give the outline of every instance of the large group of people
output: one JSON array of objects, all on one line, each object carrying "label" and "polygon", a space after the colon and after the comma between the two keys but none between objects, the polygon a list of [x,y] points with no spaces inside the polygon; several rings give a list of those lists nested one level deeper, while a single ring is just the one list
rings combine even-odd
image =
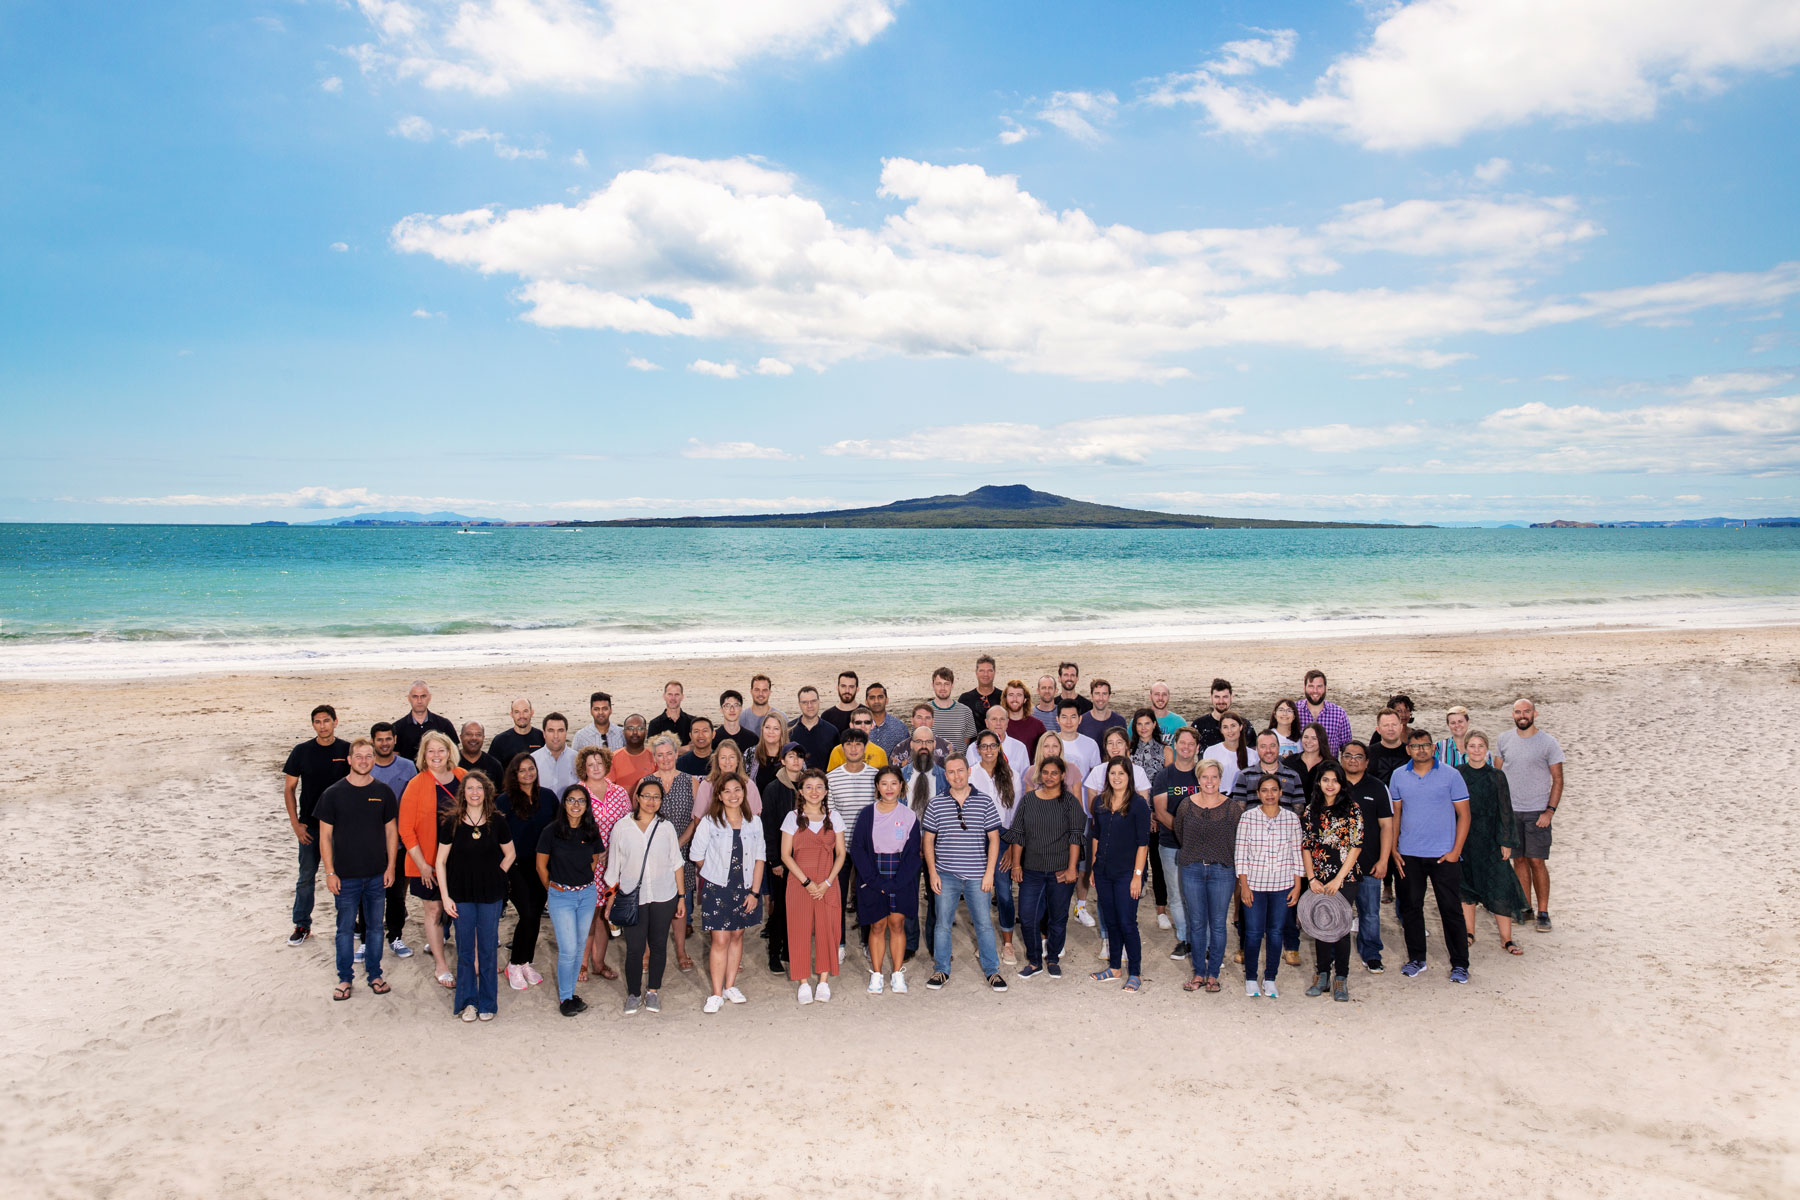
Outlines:
[{"label": "large group of people", "polygon": [[[748,1000],[738,985],[748,931],[766,943],[767,969],[790,980],[799,1005],[828,1002],[854,944],[869,972],[868,994],[908,993],[908,963],[928,952],[930,991],[951,983],[958,912],[966,908],[984,986],[1063,977],[1071,920],[1097,931],[1100,964],[1084,978],[1136,994],[1145,982],[1140,906],[1147,891],[1189,992],[1219,993],[1226,955],[1242,965],[1246,997],[1277,999],[1280,966],[1300,967],[1303,933],[1315,942],[1309,996],[1348,1001],[1351,958],[1383,973],[1382,905],[1397,909],[1409,980],[1429,970],[1426,888],[1435,896],[1451,983],[1467,984],[1479,909],[1493,915],[1499,949],[1518,956],[1517,927],[1551,930],[1549,856],[1554,816],[1563,797],[1563,751],[1523,698],[1498,737],[1472,727],[1467,707],[1450,707],[1441,735],[1415,725],[1411,699],[1393,694],[1361,740],[1318,669],[1255,721],[1224,678],[1211,680],[1207,709],[1190,720],[1171,710],[1172,690],[1159,680],[1130,714],[1114,710],[1111,686],[1067,661],[1029,687],[980,656],[973,687],[955,696],[955,672],[941,666],[906,721],[890,712],[888,688],[842,671],[829,708],[813,685],[798,688],[794,718],[772,707],[773,682],[763,673],[717,697],[717,717],[687,710],[684,685],[669,681],[658,714],[613,720],[613,697],[595,690],[582,728],[520,697],[491,743],[479,721],[457,726],[431,709],[430,687],[414,682],[405,714],[346,742],[331,704],[312,710],[313,736],[292,749],[284,765],[286,813],[299,850],[290,947],[310,939],[319,871],[336,903],[336,1001],[353,996],[357,962],[372,993],[389,993],[383,962],[415,955],[404,935],[410,904],[452,1013],[470,1023],[496,1017],[502,979],[517,993],[547,982],[534,965],[546,914],[555,944],[554,985],[563,1016],[586,1011],[579,984],[622,979],[624,1013],[659,1012],[666,969],[697,970],[688,946],[699,927],[708,1014]],[[517,919],[501,965],[500,922],[509,902]]]}]

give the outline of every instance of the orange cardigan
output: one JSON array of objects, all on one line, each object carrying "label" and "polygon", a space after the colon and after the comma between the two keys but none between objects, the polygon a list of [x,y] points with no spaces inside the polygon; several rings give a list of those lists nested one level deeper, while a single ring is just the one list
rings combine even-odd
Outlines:
[{"label": "orange cardigan", "polygon": [[[404,852],[414,847],[418,848],[426,861],[435,867],[439,814],[436,796],[437,782],[429,771],[414,777],[403,790],[399,806],[398,829]],[[420,871],[410,854],[405,854],[406,876],[420,879]],[[453,768],[454,777],[460,781],[466,774],[464,768]]]}]

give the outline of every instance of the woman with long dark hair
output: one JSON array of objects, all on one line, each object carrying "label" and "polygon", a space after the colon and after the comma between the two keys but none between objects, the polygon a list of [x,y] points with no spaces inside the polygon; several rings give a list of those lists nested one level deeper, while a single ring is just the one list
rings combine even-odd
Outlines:
[{"label": "woman with long dark hair", "polygon": [[1207,748],[1201,757],[1220,763],[1222,773],[1220,791],[1230,796],[1238,773],[1247,768],[1256,754],[1248,735],[1251,727],[1247,719],[1235,711],[1229,710],[1219,715],[1218,720],[1222,741]]},{"label": "woman with long dark hair", "polygon": [[1108,933],[1109,950],[1108,967],[1089,976],[1097,982],[1108,982],[1118,978],[1123,951],[1126,971],[1124,990],[1132,994],[1141,989],[1141,946],[1137,917],[1151,832],[1150,807],[1133,783],[1134,765],[1126,755],[1116,755],[1107,762],[1104,789],[1094,797],[1089,829],[1092,861],[1092,877]]},{"label": "woman with long dark hair", "polygon": [[904,801],[905,780],[901,770],[891,764],[878,769],[875,782],[876,800],[858,815],[849,850],[856,869],[858,922],[868,929],[868,959],[871,969],[870,994],[879,994],[884,990],[882,968],[885,958],[892,972],[888,981],[895,992],[907,992],[903,971],[906,917],[917,917],[919,880],[922,864],[922,828],[918,816]]},{"label": "woman with long dark hair", "polygon": [[1300,732],[1297,702],[1289,698],[1282,698],[1273,706],[1266,730],[1276,733],[1279,740],[1279,753],[1283,756],[1300,751],[1299,736]]},{"label": "woman with long dark hair", "polygon": [[710,1015],[722,1010],[725,1002],[745,1004],[747,997],[734,985],[741,961],[744,930],[760,921],[760,894],[767,853],[760,823],[747,809],[747,784],[741,775],[731,773],[720,780],[690,845],[689,856],[698,869],[703,929],[710,933],[709,974],[713,990],[703,1009]]},{"label": "woman with long dark hair", "polygon": [[436,864],[444,909],[455,924],[458,965],[453,1011],[460,1012],[464,1021],[492,1020],[497,1012],[497,947],[499,918],[507,893],[507,874],[516,856],[509,827],[495,807],[495,786],[483,772],[469,771],[459,784],[455,803],[439,826]]},{"label": "woman with long dark hair", "polygon": [[1299,735],[1300,749],[1297,753],[1285,754],[1282,758],[1282,764],[1294,770],[1300,776],[1304,793],[1310,797],[1322,766],[1335,760],[1331,754],[1329,736],[1321,724],[1314,722],[1303,727]]},{"label": "woman with long dark hair", "polygon": [[535,846],[536,871],[547,893],[547,906],[557,943],[557,979],[560,1013],[570,1018],[585,1010],[587,1005],[575,991],[583,953],[596,910],[597,894],[596,873],[603,842],[594,820],[590,796],[584,785],[572,784],[555,807],[554,816]]},{"label": "woman with long dark hair", "polygon": [[[606,746],[589,745],[576,753],[576,778],[589,792],[595,822],[603,841],[602,858],[596,870],[597,904],[603,912],[611,891],[601,879],[611,831],[615,824],[630,812],[630,798],[625,788],[611,778],[614,752]],[[604,980],[615,980],[619,975],[604,962],[612,930],[605,919],[593,922],[583,968],[584,972],[591,968]]]},{"label": "woman with long dark hair", "polygon": [[537,763],[529,752],[521,752],[507,764],[496,806],[506,818],[516,851],[508,882],[508,893],[517,917],[506,970],[509,987],[521,991],[544,980],[533,964],[548,894],[535,867],[534,852],[543,833],[555,816],[557,800],[553,792],[540,784]]},{"label": "woman with long dark hair", "polygon": [[[1359,870],[1360,852],[1365,831],[1361,808],[1351,792],[1345,772],[1334,760],[1322,763],[1306,809],[1302,835],[1303,865],[1309,890],[1316,894],[1340,895],[1349,886],[1353,897]],[[1354,934],[1354,924],[1342,937],[1331,943],[1316,940],[1316,973],[1305,995],[1318,996],[1330,990],[1335,1001],[1348,1002],[1347,978],[1350,949]]]},{"label": "woman with long dark hair", "polygon": [[[978,762],[971,768],[971,783],[995,802],[1000,821],[1002,838],[1017,811],[1020,788],[996,733],[985,729],[974,744]],[[1015,893],[1011,872],[1011,858],[1015,850],[1003,843],[1000,861],[996,867],[994,889],[1001,943],[1000,957],[1003,963],[1017,964],[1013,941],[1016,922]]]},{"label": "woman with long dark hair", "polygon": [[[636,893],[637,907],[635,920],[622,926],[624,940],[625,1016],[634,1015],[641,1008],[653,1013],[660,1012],[659,996],[667,955],[670,930],[681,918],[685,900],[683,893],[683,857],[676,827],[661,817],[664,795],[662,781],[654,773],[640,779],[633,790],[631,814],[616,822],[607,841],[609,851],[603,879],[610,891],[606,916],[610,922],[621,894]],[[648,976],[644,976],[646,950],[648,954]]]}]

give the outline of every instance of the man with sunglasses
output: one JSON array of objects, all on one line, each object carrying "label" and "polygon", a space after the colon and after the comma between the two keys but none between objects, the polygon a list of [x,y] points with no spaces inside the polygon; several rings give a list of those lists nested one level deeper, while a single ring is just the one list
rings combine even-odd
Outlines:
[{"label": "man with sunglasses", "polygon": [[944,761],[946,788],[929,802],[923,824],[923,849],[931,892],[938,897],[934,942],[934,972],[926,986],[937,991],[949,981],[952,958],[952,933],[959,901],[966,903],[975,929],[979,963],[992,991],[1007,991],[1007,983],[999,971],[999,960],[990,905],[998,856],[1000,821],[993,799],[970,786],[968,763],[955,753]]}]

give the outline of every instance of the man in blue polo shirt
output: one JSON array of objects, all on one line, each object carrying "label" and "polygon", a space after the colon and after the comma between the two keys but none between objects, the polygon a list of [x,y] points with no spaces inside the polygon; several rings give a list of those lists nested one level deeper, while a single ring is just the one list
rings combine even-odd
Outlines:
[{"label": "man in blue polo shirt", "polygon": [[926,987],[936,991],[948,983],[952,957],[952,932],[959,901],[966,902],[975,929],[979,963],[992,991],[1005,992],[1008,986],[1001,975],[990,906],[997,863],[1000,821],[992,798],[970,786],[968,763],[955,753],[945,760],[946,789],[930,800],[923,822],[923,849],[931,892],[938,897],[934,945],[935,970]]},{"label": "man in blue polo shirt", "polygon": [[1460,858],[1470,825],[1469,793],[1461,772],[1437,761],[1430,733],[1414,728],[1405,739],[1411,762],[1394,771],[1387,784],[1398,832],[1396,847],[1400,877],[1398,902],[1409,960],[1401,970],[1410,979],[1426,971],[1427,946],[1423,907],[1427,880],[1435,893],[1451,965],[1450,981],[1467,984],[1469,959],[1466,927],[1461,907]]}]

